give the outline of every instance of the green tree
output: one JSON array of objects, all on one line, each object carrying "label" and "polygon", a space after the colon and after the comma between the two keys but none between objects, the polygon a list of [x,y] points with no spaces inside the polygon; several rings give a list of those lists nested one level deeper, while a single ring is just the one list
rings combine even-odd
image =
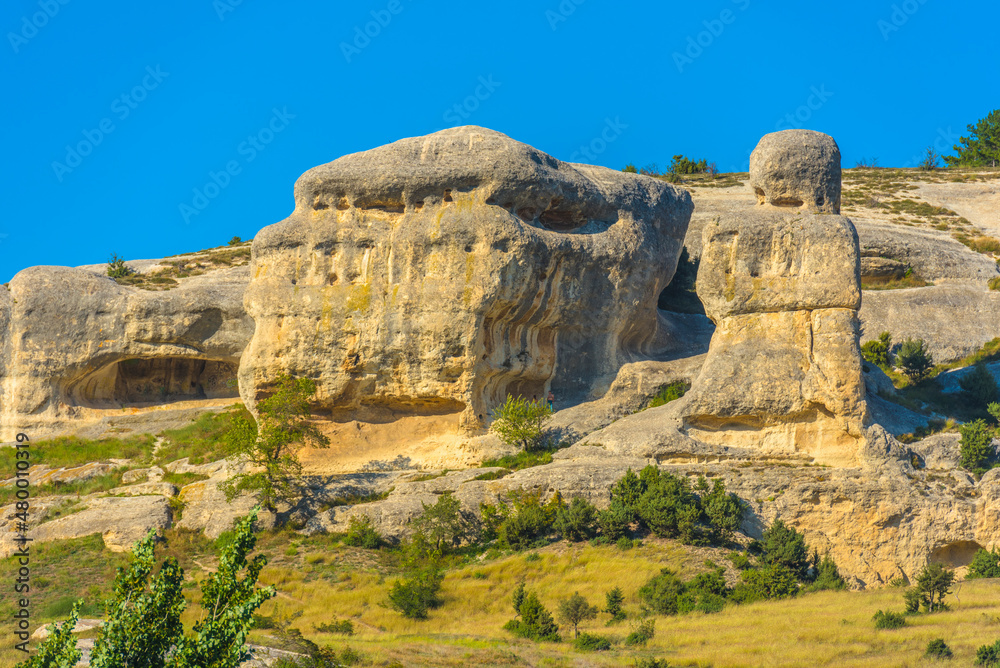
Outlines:
[{"label": "green tree", "polygon": [[558,628],[550,612],[543,606],[534,592],[525,592],[520,601],[520,605],[516,607],[516,612],[519,617],[508,621],[503,628],[517,636],[537,641],[546,641],[559,642]]},{"label": "green tree", "polygon": [[579,637],[578,625],[582,622],[596,617],[598,612],[596,607],[589,604],[585,598],[581,596],[578,592],[574,592],[574,595],[560,602],[558,610],[560,618],[563,622],[573,625],[574,631],[574,639]]},{"label": "green tree", "polygon": [[128,266],[123,258],[119,257],[116,253],[112,253],[111,257],[108,262],[106,272],[110,278],[115,279],[124,278],[136,274],[135,270]]},{"label": "green tree", "polygon": [[981,548],[977,552],[970,566],[966,575],[966,579],[991,578],[1000,578],[1000,546],[990,551]]},{"label": "green tree", "polygon": [[495,432],[502,442],[508,445],[518,445],[526,451],[533,451],[540,448],[545,424],[552,417],[552,410],[546,402],[529,401],[519,396],[508,395],[505,403],[493,411],[494,421],[490,429]]},{"label": "green tree", "polygon": [[465,541],[475,537],[476,527],[471,517],[462,511],[460,501],[449,492],[439,496],[435,504],[429,505],[422,503],[423,509],[423,514],[413,522],[415,529],[425,535],[430,542],[434,544],[435,548],[442,551],[457,548]]},{"label": "green tree", "polygon": [[590,502],[581,497],[574,497],[569,505],[560,509],[556,516],[553,526],[556,532],[566,540],[576,542],[586,540],[595,535],[597,526],[597,510]]},{"label": "green tree", "polygon": [[986,471],[992,468],[997,458],[997,450],[993,443],[996,430],[988,425],[985,420],[979,419],[960,426],[960,465],[967,470],[977,475],[981,475]]},{"label": "green tree", "polygon": [[276,380],[276,388],[273,394],[258,403],[258,418],[257,422],[237,412],[231,419],[231,427],[226,436],[227,451],[231,463],[247,462],[255,468],[255,472],[235,474],[219,485],[229,501],[245,491],[254,494],[264,509],[274,512],[278,501],[292,499],[298,491],[295,479],[302,473],[296,443],[316,447],[327,447],[330,441],[309,421],[311,414],[309,399],[317,392],[314,380],[283,375]]},{"label": "green tree", "polygon": [[157,574],[149,581],[153,570],[156,533],[152,531],[134,547],[130,566],[118,568],[111,599],[105,605],[106,619],[95,642],[90,662],[91,668],[165,668],[166,652],[182,638],[181,614],[185,607],[182,589],[183,572],[174,558],[166,559]]},{"label": "green tree", "polygon": [[864,359],[884,370],[889,368],[891,361],[891,351],[892,345],[891,334],[888,332],[882,332],[876,340],[869,341],[862,345],[861,350]]},{"label": "green tree", "polygon": [[422,567],[412,570],[407,577],[394,583],[388,594],[390,606],[408,618],[421,620],[427,618],[430,609],[439,607],[443,602],[439,596],[440,587],[444,577],[443,572],[436,563],[428,563]]},{"label": "green tree", "polygon": [[810,591],[835,590],[842,590],[846,589],[847,585],[845,581],[841,576],[834,560],[828,554],[818,561],[814,560],[816,572],[816,577],[806,590]]},{"label": "green tree", "polygon": [[939,638],[929,642],[925,651],[925,657],[935,659],[948,659],[952,658],[953,654],[952,650],[947,646],[943,639]]},{"label": "green tree", "polygon": [[252,529],[259,511],[255,508],[251,513],[236,522],[233,537],[221,553],[217,570],[204,579],[201,584],[203,617],[193,626],[193,635],[180,638],[172,666],[178,668],[236,668],[242,663],[250,659],[251,655],[245,643],[251,627],[254,614],[264,602],[275,596],[274,587],[257,588],[257,580],[267,561],[263,555],[257,555],[250,561],[247,556],[256,548],[257,536]]},{"label": "green tree", "polygon": [[790,571],[799,580],[805,579],[808,567],[808,553],[803,536],[793,528],[785,525],[782,520],[778,519],[763,534],[761,545],[763,551],[762,562],[766,564],[782,566]]},{"label": "green tree", "polygon": [[742,582],[733,589],[730,598],[738,603],[749,603],[762,600],[781,599],[796,596],[799,590],[796,575],[792,570],[778,563],[772,563],[760,568],[747,569],[741,573]]},{"label": "green tree", "polygon": [[641,600],[656,614],[675,615],[679,612],[679,599],[685,592],[685,585],[676,574],[668,568],[664,568],[658,575],[654,576],[641,587],[638,593]]},{"label": "green tree", "polygon": [[974,405],[984,406],[996,402],[1000,395],[1000,390],[993,375],[984,363],[980,362],[974,365],[972,369],[959,379],[959,385],[963,392]]},{"label": "green tree", "polygon": [[[941,563],[930,563],[917,575],[917,583],[914,589],[920,608],[930,613],[946,609],[943,599],[951,592],[951,587],[955,579],[954,571],[946,568]],[[908,611],[912,606],[912,600],[906,599]]]},{"label": "green tree", "polygon": [[927,350],[925,341],[921,339],[905,338],[896,354],[896,362],[912,382],[919,382],[928,374],[933,366],[933,359],[931,353]]},{"label": "green tree", "polygon": [[746,507],[736,494],[726,493],[724,484],[721,479],[715,479],[711,492],[702,497],[701,505],[712,528],[713,540],[718,543],[725,543],[730,541],[742,523],[746,511]]},{"label": "green tree", "polygon": [[78,649],[76,638],[73,634],[73,630],[78,621],[81,601],[77,601],[73,606],[69,619],[59,625],[51,625],[50,634],[36,650],[36,654],[20,665],[25,668],[75,668],[83,653]]},{"label": "green tree", "polygon": [[611,618],[608,623],[610,624],[624,620],[626,616],[623,609],[624,597],[623,593],[620,587],[615,587],[606,593],[606,605],[603,611],[609,614]]},{"label": "green tree", "polygon": [[975,123],[967,126],[970,135],[959,139],[959,144],[954,146],[955,156],[946,156],[945,160],[949,167],[958,166],[981,167],[997,167],[1000,163],[1000,109],[996,109]]}]

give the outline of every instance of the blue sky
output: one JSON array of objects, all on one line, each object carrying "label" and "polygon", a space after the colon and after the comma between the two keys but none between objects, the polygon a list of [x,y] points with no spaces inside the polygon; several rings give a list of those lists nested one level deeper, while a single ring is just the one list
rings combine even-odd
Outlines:
[{"label": "blue sky", "polygon": [[427,0],[367,0],[352,2],[206,0],[172,3],[64,0],[9,0],[2,9],[3,137],[6,157],[0,168],[7,214],[0,222],[0,282],[28,265],[104,263],[112,251],[132,259],[159,257],[223,244],[235,235],[247,238],[291,212],[294,179],[311,167],[359,150],[457,125],[488,126],[564,159],[622,168],[626,163],[667,165],[675,153],[716,162],[722,171],[747,170],[749,152],[763,134],[788,127],[805,127],[833,134],[842,148],[845,167],[876,156],[883,166],[906,166],[929,144],[947,150],[966,126],[1000,106],[996,27],[1000,22],[1000,2],[923,0],[817,3],[753,0],[710,0],[694,3],[585,0],[459,4]]}]

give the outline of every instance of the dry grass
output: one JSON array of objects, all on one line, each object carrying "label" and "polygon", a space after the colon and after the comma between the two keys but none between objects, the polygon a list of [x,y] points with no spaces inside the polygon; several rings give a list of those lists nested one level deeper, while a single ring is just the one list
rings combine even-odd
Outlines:
[{"label": "dry grass", "polygon": [[[786,601],[729,607],[719,614],[656,618],[656,636],[645,649],[627,648],[620,643],[629,631],[629,622],[606,628],[606,614],[581,626],[581,631],[606,635],[619,642],[607,653],[579,653],[567,643],[533,643],[512,638],[500,628],[512,615],[510,596],[521,579],[554,611],[560,599],[578,591],[592,603],[603,606],[605,592],[616,585],[626,592],[626,610],[632,617],[639,613],[638,588],[665,565],[681,571],[685,578],[701,570],[705,555],[720,556],[725,551],[693,550],[672,541],[654,540],[628,552],[609,546],[555,544],[538,551],[539,558],[530,560],[523,554],[477,559],[447,572],[442,591],[445,603],[425,621],[410,621],[386,607],[386,593],[395,576],[395,560],[382,553],[344,547],[328,536],[304,537],[284,531],[262,535],[260,546],[273,559],[260,578],[278,589],[280,595],[262,607],[262,615],[282,617],[302,612],[292,625],[321,645],[353,648],[366,658],[362,665],[445,666],[632,666],[639,656],[665,658],[677,666],[913,666],[934,664],[921,658],[929,640],[942,637],[955,652],[955,665],[971,665],[977,647],[1000,637],[1000,580],[961,583],[947,613],[910,617],[904,629],[876,632],[871,618],[877,609],[902,611],[901,589],[862,592],[824,592]],[[167,552],[179,557],[188,574],[200,579],[213,564],[211,544],[192,533],[171,531]],[[313,625],[350,618],[357,633],[350,637],[316,632]],[[50,572],[63,574],[68,583],[58,583],[61,599],[74,595],[69,558],[50,564]],[[0,668],[15,665],[8,633],[0,645]],[[274,644],[269,630],[256,630],[251,638],[255,643]],[[197,607],[191,605],[185,615],[186,626],[195,621]],[[201,596],[196,586],[185,589],[192,604]],[[297,548],[291,556],[284,553],[291,544]],[[80,585],[94,592],[93,582]],[[49,604],[42,598],[38,610]]]}]

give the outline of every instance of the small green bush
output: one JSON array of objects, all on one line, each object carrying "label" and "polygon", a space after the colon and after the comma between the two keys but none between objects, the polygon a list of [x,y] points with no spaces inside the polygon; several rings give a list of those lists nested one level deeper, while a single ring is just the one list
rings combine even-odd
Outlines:
[{"label": "small green bush", "polygon": [[984,666],[992,668],[1000,665],[1000,640],[998,640],[992,645],[984,645],[978,648],[976,656],[976,665]]},{"label": "small green bush", "polygon": [[575,542],[587,541],[597,533],[597,509],[586,499],[576,496],[567,507],[561,508],[556,516],[553,528],[563,539]]},{"label": "small green bush", "polygon": [[741,575],[743,581],[734,587],[729,597],[734,602],[742,604],[765,600],[789,598],[797,595],[799,589],[796,574],[788,568],[777,563],[773,563],[760,568],[754,568],[743,571]]},{"label": "small green bush", "polygon": [[959,385],[967,398],[975,405],[985,406],[996,401],[1000,398],[1000,390],[993,375],[983,361],[974,365],[971,370],[963,375],[959,381]]},{"label": "small green bush", "polygon": [[960,442],[961,466],[976,475],[981,475],[994,466],[997,459],[997,450],[993,442],[996,431],[982,419],[978,419],[964,424],[959,427],[961,437]]},{"label": "small green bush", "polygon": [[807,576],[808,562],[808,553],[805,543],[804,536],[791,527],[786,526],[781,519],[777,519],[772,526],[765,531],[761,543],[763,554],[761,558],[763,563],[781,566],[792,572],[797,579],[803,579]]},{"label": "small green bush", "polygon": [[231,246],[235,246],[239,245],[243,243],[242,239],[238,236],[234,236],[229,240],[228,245]]},{"label": "small green bush", "polygon": [[928,374],[933,366],[933,359],[923,339],[906,338],[902,343],[896,354],[896,362],[912,382],[919,382]]},{"label": "small green bush", "polygon": [[994,548],[991,552],[981,548],[977,552],[970,566],[966,575],[966,579],[989,578],[1000,578],[1000,548]]},{"label": "small green bush", "polygon": [[655,620],[651,618],[640,620],[633,626],[631,631],[625,639],[625,645],[630,647],[639,646],[643,646],[655,636]]},{"label": "small green bush", "polygon": [[390,606],[408,618],[421,620],[427,618],[429,610],[440,606],[442,602],[438,595],[444,575],[440,569],[432,565],[419,570],[413,573],[408,578],[395,582],[389,592],[389,598]]},{"label": "small green bush", "polygon": [[846,589],[847,585],[845,581],[840,574],[835,562],[829,555],[825,555],[822,560],[815,564],[816,574],[814,581],[807,587],[807,591],[840,590]]},{"label": "small green bush", "polygon": [[378,549],[384,545],[384,540],[374,527],[371,518],[365,515],[350,517],[348,530],[343,540],[344,545],[369,549]]},{"label": "small green bush", "polygon": [[636,659],[635,668],[672,668],[666,659],[660,659],[648,657]]},{"label": "small green bush", "polygon": [[603,636],[583,632],[573,642],[574,648],[580,651],[605,651],[611,649],[611,640]]},{"label": "small green bush", "polygon": [[925,657],[935,659],[948,659],[952,658],[953,654],[952,650],[947,646],[943,639],[939,639],[931,640],[928,644],[925,653]]},{"label": "small green bush", "polygon": [[654,613],[666,615],[676,615],[679,611],[679,600],[685,591],[685,585],[677,575],[668,568],[663,568],[661,573],[653,577],[638,590],[639,597]]},{"label": "small green bush", "polygon": [[682,397],[690,389],[690,385],[685,382],[675,382],[660,389],[658,393],[651,399],[648,408],[654,408],[665,405]]},{"label": "small green bush", "polygon": [[125,278],[138,273],[126,264],[124,259],[113,252],[107,264],[107,276],[113,279]]},{"label": "small green bush", "polygon": [[608,625],[622,621],[627,618],[623,608],[624,596],[621,588],[615,587],[606,593],[606,606],[603,611],[610,615],[610,619]]},{"label": "small green bush", "polygon": [[558,633],[558,628],[551,614],[541,603],[534,592],[524,592],[522,586],[520,598],[516,594],[514,600],[516,613],[520,617],[508,621],[503,628],[516,636],[538,641],[544,641],[559,642],[561,639]]},{"label": "small green bush", "polygon": [[867,342],[861,346],[862,357],[869,362],[883,369],[888,369],[891,361],[891,349],[892,345],[891,334],[888,332],[882,332],[878,339]]},{"label": "small green bush", "polygon": [[873,617],[875,628],[880,630],[885,629],[894,629],[903,627],[906,623],[904,615],[900,613],[886,612],[879,610]]},{"label": "small green bush", "polygon": [[318,632],[345,635],[354,635],[355,631],[353,623],[351,620],[337,620],[330,623],[322,623],[318,625],[314,625],[314,629]]}]

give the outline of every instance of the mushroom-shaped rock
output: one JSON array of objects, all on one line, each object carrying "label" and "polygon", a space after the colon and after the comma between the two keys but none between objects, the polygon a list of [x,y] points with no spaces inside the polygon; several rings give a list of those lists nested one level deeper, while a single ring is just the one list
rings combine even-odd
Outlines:
[{"label": "mushroom-shaped rock", "polygon": [[484,127],[459,127],[349,155],[306,172],[295,185],[296,208],[288,219],[263,229],[254,239],[251,282],[244,302],[257,327],[240,365],[240,391],[250,407],[269,392],[278,375],[309,376],[317,381],[316,408],[344,421],[391,422],[406,416],[445,416],[456,433],[474,434],[485,426],[491,411],[509,394],[542,398],[551,390],[560,398],[606,388],[622,363],[652,354],[658,344],[656,298],[673,275],[692,208],[690,195],[659,180],[598,167],[566,163]]}]

